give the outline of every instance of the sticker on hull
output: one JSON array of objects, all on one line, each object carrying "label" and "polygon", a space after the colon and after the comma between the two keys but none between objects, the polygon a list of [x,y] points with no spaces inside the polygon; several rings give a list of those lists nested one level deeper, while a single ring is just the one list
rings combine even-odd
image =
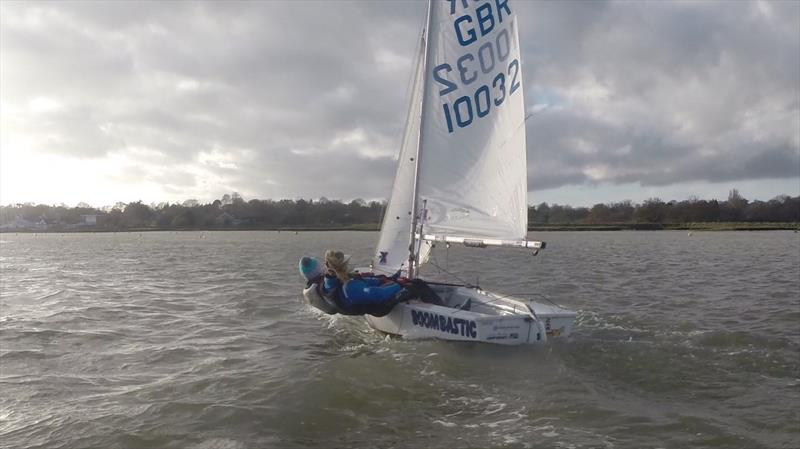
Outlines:
[{"label": "sticker on hull", "polygon": [[430,329],[461,336],[469,338],[477,338],[477,323],[472,320],[451,317],[425,311],[420,311],[412,309],[411,312],[412,322],[414,326]]}]

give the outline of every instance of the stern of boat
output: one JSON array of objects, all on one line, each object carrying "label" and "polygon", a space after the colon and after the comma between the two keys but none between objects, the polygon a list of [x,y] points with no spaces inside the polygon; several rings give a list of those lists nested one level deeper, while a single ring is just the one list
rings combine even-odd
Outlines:
[{"label": "stern of boat", "polygon": [[552,304],[541,303],[532,300],[528,303],[535,315],[543,322],[546,333],[549,338],[569,337],[571,335],[577,313],[574,311]]}]

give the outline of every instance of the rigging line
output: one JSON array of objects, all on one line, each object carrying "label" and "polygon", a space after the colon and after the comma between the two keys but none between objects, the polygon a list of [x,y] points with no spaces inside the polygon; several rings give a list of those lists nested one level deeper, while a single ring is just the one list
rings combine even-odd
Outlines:
[{"label": "rigging line", "polygon": [[511,296],[519,297],[532,296],[540,298],[557,307],[562,309],[566,309],[565,307],[553,301],[545,295],[540,293],[532,292],[527,292],[525,293],[511,293],[501,296],[502,298],[513,297]]},{"label": "rigging line", "polygon": [[550,109],[550,105],[548,105],[543,108],[529,113],[524,117],[524,122],[527,122],[527,120],[535,115],[538,115],[542,113],[546,112]]},{"label": "rigging line", "polygon": [[423,91],[420,100],[420,112],[419,119],[420,127],[418,131],[416,153],[414,157],[414,170],[412,202],[412,219],[410,231],[410,235],[408,277],[414,279],[415,262],[416,259],[414,246],[416,237],[419,209],[419,185],[421,161],[423,147],[423,132],[425,128],[426,110],[426,93],[424,88],[425,84],[427,65],[429,61],[431,48],[430,44],[431,24],[433,7],[432,0],[428,0],[427,11],[427,17],[424,35],[424,53],[422,57],[421,67],[423,84]]},{"label": "rigging line", "polygon": [[[494,297],[490,297],[490,299],[483,301],[487,304],[499,301],[499,300],[514,297],[520,297],[531,296],[538,297],[555,306],[561,309],[567,310],[565,307],[553,301],[543,294],[527,292],[525,293],[513,293],[502,295],[494,294]],[[436,257],[432,254],[429,263],[443,272],[451,276],[463,284],[464,287],[471,288],[480,288],[479,286],[470,284],[449,271],[444,269],[435,262]],[[435,282],[429,282],[435,285]]]},{"label": "rigging line", "polygon": [[443,268],[439,265],[436,262],[436,260],[435,255],[431,254],[431,260],[429,260],[429,263],[433,266],[437,268],[442,272],[443,272],[448,275],[460,282],[466,286],[473,286],[457,276],[453,273]]},{"label": "rigging line", "polygon": [[446,243],[445,264],[448,270],[449,268],[449,253],[450,245]]},{"label": "rigging line", "polygon": [[[424,41],[424,25],[421,25],[418,31],[418,39],[414,49],[418,49],[413,65],[413,69],[410,74],[406,86],[406,97],[408,101],[405,108],[406,114],[404,125],[400,132],[400,148],[394,161],[398,171],[402,163],[403,149],[407,142],[407,133],[409,125],[413,119],[411,113],[414,107],[414,90],[420,77],[424,77],[424,73],[420,75],[419,65],[419,61],[422,56],[420,52],[423,51]],[[383,225],[386,220],[386,213],[390,205],[392,193],[396,187],[397,173],[396,173],[392,183],[392,189],[390,190],[389,197],[382,205],[380,215],[380,225],[379,230],[382,229]]]}]

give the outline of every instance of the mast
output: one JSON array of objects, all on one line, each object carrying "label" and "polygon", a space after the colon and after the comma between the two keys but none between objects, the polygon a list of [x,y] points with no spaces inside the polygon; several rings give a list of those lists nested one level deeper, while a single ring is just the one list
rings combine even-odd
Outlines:
[{"label": "mast", "polygon": [[408,277],[413,279],[417,257],[415,248],[416,244],[416,238],[415,236],[419,218],[418,205],[418,186],[420,171],[420,157],[422,153],[423,132],[425,120],[425,106],[427,70],[427,63],[429,58],[430,48],[429,44],[432,12],[432,0],[428,0],[426,25],[424,34],[425,44],[422,66],[423,84],[420,113],[420,127],[418,135],[417,150],[415,158],[415,171],[413,187],[412,206],[412,220],[410,232],[409,257],[408,260]]}]

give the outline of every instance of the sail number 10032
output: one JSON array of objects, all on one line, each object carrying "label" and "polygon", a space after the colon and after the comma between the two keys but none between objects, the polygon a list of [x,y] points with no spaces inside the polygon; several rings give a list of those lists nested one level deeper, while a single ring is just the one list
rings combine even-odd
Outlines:
[{"label": "sail number 10032", "polygon": [[454,126],[461,128],[468,127],[476,117],[482,118],[488,115],[493,107],[500,107],[508,96],[512,95],[520,87],[519,72],[519,61],[515,59],[508,64],[507,72],[498,72],[489,85],[482,85],[476,89],[472,95],[465,95],[456,99],[451,103],[443,103],[442,105],[445,122],[449,133],[454,133]]}]

